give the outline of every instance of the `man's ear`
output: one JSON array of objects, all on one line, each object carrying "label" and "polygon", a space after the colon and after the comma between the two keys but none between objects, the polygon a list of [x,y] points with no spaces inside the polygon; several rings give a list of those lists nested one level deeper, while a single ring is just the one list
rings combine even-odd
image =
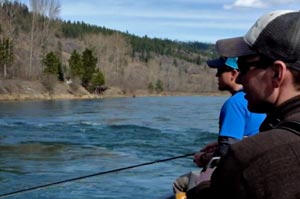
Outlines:
[{"label": "man's ear", "polygon": [[231,71],[232,75],[232,80],[236,80],[239,74],[239,71],[237,70],[233,70]]},{"label": "man's ear", "polygon": [[281,61],[276,61],[273,63],[272,70],[273,74],[271,74],[273,79],[272,81],[275,87],[279,87],[282,83],[284,79],[285,74],[287,70],[287,67],[285,63]]}]

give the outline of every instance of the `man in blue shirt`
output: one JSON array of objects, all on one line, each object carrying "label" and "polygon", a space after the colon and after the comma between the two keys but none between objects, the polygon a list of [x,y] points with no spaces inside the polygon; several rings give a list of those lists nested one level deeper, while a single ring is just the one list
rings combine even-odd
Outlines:
[{"label": "man in blue shirt", "polygon": [[[232,96],[226,100],[221,109],[219,119],[219,130],[218,141],[207,145],[194,155],[194,162],[200,167],[206,167],[209,161],[214,157],[222,157],[228,152],[229,145],[241,140],[245,137],[253,135],[259,132],[259,126],[265,118],[265,114],[259,114],[250,112],[247,107],[247,101],[244,97],[245,93],[243,92],[241,84],[236,83],[236,80],[239,74],[239,71],[236,58],[227,58],[221,57],[221,58],[207,61],[209,67],[217,69],[216,77],[218,78],[218,89],[221,91],[229,91]],[[194,173],[191,172],[179,177],[173,184],[174,193],[185,192],[198,182],[190,182],[195,180]]]},{"label": "man in blue shirt", "polygon": [[[245,94],[242,89],[242,85],[237,83],[236,82],[239,72],[236,58],[225,58],[221,57],[221,58],[213,60],[209,60],[207,63],[209,67],[217,69],[216,77],[218,77],[218,88],[221,92],[226,90],[230,92],[232,96],[226,100],[222,107],[220,112],[219,123],[219,134],[216,149],[213,154],[213,156],[222,156],[226,154],[229,145],[243,139],[243,137],[253,135],[259,132],[259,127],[262,122],[265,118],[265,114],[259,114],[250,112],[247,107],[247,100],[244,98]],[[195,156],[195,163],[200,163],[200,166],[205,166],[208,162],[200,162],[201,154],[198,160]],[[212,157],[208,157],[206,161],[207,161]],[[204,153],[204,155],[208,155]]]}]

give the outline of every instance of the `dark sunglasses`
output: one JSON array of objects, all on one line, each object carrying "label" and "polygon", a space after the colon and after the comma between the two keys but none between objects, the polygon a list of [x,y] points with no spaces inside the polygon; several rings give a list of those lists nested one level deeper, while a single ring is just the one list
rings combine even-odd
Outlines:
[{"label": "dark sunglasses", "polygon": [[255,61],[249,62],[242,58],[239,58],[237,62],[239,67],[240,73],[242,74],[246,74],[250,69],[252,67],[258,68],[265,69],[272,65],[274,62],[273,60],[264,56],[260,56],[260,59],[257,61]]},{"label": "dark sunglasses", "polygon": [[220,75],[225,72],[229,72],[235,70],[232,68],[226,67],[222,67],[217,69],[217,74],[215,75]]}]

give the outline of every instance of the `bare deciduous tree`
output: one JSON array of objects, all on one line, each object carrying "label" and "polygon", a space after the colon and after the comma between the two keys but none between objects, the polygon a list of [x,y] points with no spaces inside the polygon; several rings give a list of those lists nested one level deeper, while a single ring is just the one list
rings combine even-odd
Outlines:
[{"label": "bare deciduous tree", "polygon": [[35,47],[39,47],[40,48],[39,52],[41,52],[41,56],[37,56],[42,58],[44,54],[47,47],[47,43],[49,38],[50,32],[49,34],[51,23],[52,21],[58,18],[59,18],[60,10],[60,4],[59,0],[30,0],[30,6],[32,13],[31,35],[30,36],[30,51],[29,64],[27,74],[28,78],[34,75],[33,60],[33,56]]}]

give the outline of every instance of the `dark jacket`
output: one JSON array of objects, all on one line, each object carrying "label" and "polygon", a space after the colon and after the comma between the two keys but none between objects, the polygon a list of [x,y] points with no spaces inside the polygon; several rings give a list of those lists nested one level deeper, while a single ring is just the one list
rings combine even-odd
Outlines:
[{"label": "dark jacket", "polygon": [[274,112],[268,114],[266,119],[260,127],[260,133],[230,146],[227,157],[222,158],[217,168],[212,176],[210,188],[200,190],[190,194],[188,192],[188,199],[193,198],[198,198],[205,199],[205,195],[209,194],[211,198],[250,199],[293,199],[300,198],[300,136],[283,129],[275,128],[282,121],[300,121],[300,95],[289,100],[280,106],[276,108]]}]

